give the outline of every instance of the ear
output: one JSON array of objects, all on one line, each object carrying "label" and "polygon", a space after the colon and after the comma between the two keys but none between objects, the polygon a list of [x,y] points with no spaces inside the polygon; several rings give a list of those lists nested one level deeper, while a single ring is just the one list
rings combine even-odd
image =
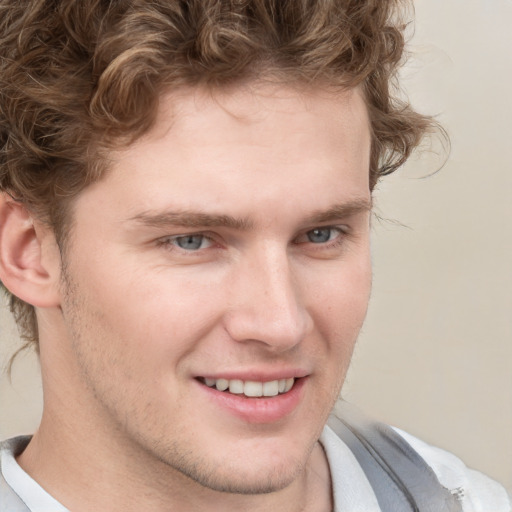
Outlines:
[{"label": "ear", "polygon": [[60,304],[59,286],[60,282],[60,254],[51,229],[36,221],[23,204],[14,200],[7,193],[0,193],[0,280],[11,293],[31,305],[44,308],[56,306]]}]

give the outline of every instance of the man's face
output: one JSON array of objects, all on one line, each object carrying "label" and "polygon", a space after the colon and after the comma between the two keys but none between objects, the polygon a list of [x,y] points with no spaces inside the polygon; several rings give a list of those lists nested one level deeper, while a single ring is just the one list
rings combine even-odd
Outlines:
[{"label": "man's face", "polygon": [[242,493],[274,490],[289,484],[305,464],[342,385],[357,336],[365,315],[370,287],[369,226],[369,129],[364,101],[358,92],[336,93],[253,86],[230,93],[210,95],[198,89],[163,97],[157,122],[151,132],[128,149],[112,154],[112,168],[105,178],[84,191],[73,206],[74,227],[65,255],[61,332],[66,332],[63,365],[68,395],[78,397],[70,418],[90,433],[101,432],[105,442],[174,468],[211,488]]}]

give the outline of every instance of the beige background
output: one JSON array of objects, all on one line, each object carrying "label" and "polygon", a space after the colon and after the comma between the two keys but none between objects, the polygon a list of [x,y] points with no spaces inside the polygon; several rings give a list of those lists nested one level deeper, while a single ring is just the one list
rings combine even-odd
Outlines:
[{"label": "beige background", "polygon": [[[410,163],[401,173],[382,182],[376,194],[377,212],[388,221],[374,221],[374,287],[369,314],[343,394],[374,416],[401,427],[426,440],[453,451],[471,465],[502,481],[512,491],[512,101],[510,97],[512,86],[512,0],[416,0],[416,30],[411,47],[414,56],[403,74],[412,102],[425,113],[437,113],[452,137],[452,151],[444,169],[430,178],[422,178],[443,161],[434,151]],[[0,438],[35,429],[40,413],[41,392],[36,357],[22,356],[14,367],[12,386],[3,374],[0,379]],[[15,331],[5,311],[1,311],[0,364],[5,362],[16,346]]]}]

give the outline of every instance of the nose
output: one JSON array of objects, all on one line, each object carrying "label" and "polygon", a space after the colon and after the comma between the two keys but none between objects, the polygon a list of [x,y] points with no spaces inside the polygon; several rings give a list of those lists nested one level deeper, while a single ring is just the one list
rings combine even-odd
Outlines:
[{"label": "nose", "polygon": [[293,273],[286,251],[274,250],[269,248],[240,261],[231,274],[229,308],[225,316],[225,327],[232,339],[241,342],[259,343],[269,350],[276,352],[284,352],[299,344],[312,329],[313,321],[305,305],[301,295],[300,278]]}]

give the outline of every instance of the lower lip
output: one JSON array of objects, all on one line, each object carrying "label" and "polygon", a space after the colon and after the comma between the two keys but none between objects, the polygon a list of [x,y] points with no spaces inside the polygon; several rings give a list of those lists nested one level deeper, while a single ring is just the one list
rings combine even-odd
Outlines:
[{"label": "lower lip", "polygon": [[197,383],[208,396],[209,400],[241,419],[249,423],[259,424],[272,423],[281,420],[294,411],[299,404],[302,398],[305,384],[307,377],[296,379],[291,391],[272,397],[265,397],[251,398],[226,392],[220,391],[215,388],[211,388],[197,381]]}]

